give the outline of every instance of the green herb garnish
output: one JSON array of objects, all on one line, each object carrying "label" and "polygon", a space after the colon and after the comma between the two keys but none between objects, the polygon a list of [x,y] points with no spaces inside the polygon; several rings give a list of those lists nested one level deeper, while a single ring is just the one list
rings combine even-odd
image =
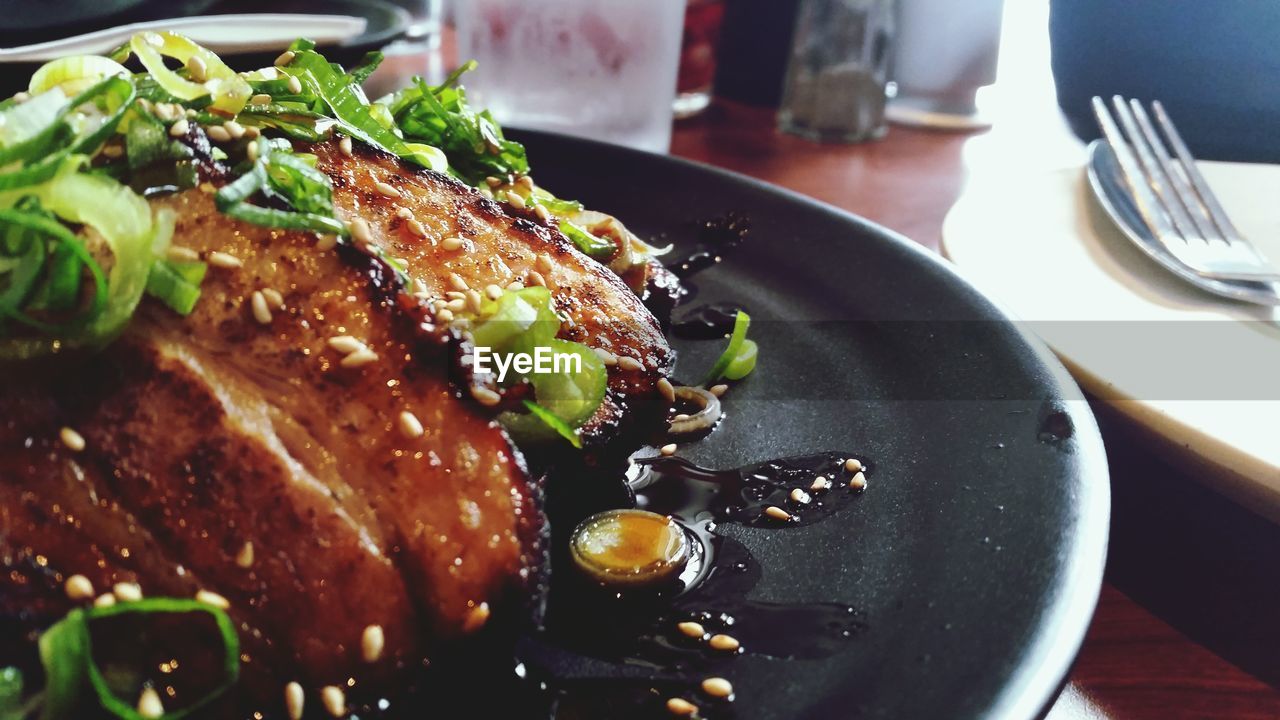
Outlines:
[{"label": "green herb garnish", "polygon": [[738,310],[727,347],[712,367],[702,385],[709,386],[724,378],[735,380],[741,379],[751,372],[756,363],[757,349],[756,344],[746,338],[748,328],[751,322],[748,313]]}]

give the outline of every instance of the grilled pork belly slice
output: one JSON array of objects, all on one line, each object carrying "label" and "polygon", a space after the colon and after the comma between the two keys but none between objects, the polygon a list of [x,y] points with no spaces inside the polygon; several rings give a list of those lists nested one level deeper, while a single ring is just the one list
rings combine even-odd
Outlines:
[{"label": "grilled pork belly slice", "polygon": [[[594,417],[582,428],[585,443],[599,446],[622,437],[614,449],[633,448],[661,428],[667,404],[655,387],[658,380],[671,372],[675,357],[652,313],[614,272],[577,251],[552,222],[540,219],[531,211],[512,216],[476,191],[435,172],[412,170],[395,158],[357,143],[353,158],[343,154],[336,143],[323,143],[309,148],[319,157],[319,167],[333,179],[336,205],[341,216],[362,218],[368,223],[372,241],[390,257],[402,259],[429,295],[440,297],[458,288],[457,280],[482,293],[491,284],[503,289],[513,282],[545,284],[551,291],[557,307],[569,320],[560,337],[636,360],[609,367],[609,393]],[[447,249],[443,241],[454,236],[465,240],[461,249]],[[385,187],[393,188],[399,197],[387,196]]]},{"label": "grilled pork belly slice", "polygon": [[[424,325],[418,301],[397,292],[385,265],[352,247],[318,250],[314,236],[241,224],[217,212],[210,193],[192,190],[153,201],[177,213],[175,243],[214,259],[199,304],[185,319],[147,300],[124,336],[100,355],[65,361],[46,375],[0,378],[0,665],[19,634],[29,638],[70,609],[62,584],[72,574],[85,574],[100,594],[119,582],[138,582],[146,594],[190,597],[203,588],[228,598],[247,658],[241,688],[260,707],[277,706],[283,682],[297,680],[310,690],[355,678],[358,691],[393,689],[407,671],[494,619],[528,616],[544,558],[545,526],[536,486],[492,414],[449,381],[455,362],[443,327]],[[552,226],[535,217],[511,217],[480,194],[436,173],[416,171],[365,147],[349,158],[327,142],[311,149],[333,179],[339,215],[367,222],[370,243],[403,262],[429,295],[442,296],[461,282],[479,291],[517,281],[546,283],[569,321],[561,336],[634,359],[610,368],[609,394],[583,435],[597,444],[631,433],[624,444],[659,427],[664,405],[655,382],[670,371],[673,356],[655,321],[617,276],[576,251]],[[376,663],[361,660],[361,636],[369,625],[381,626],[387,644]],[[364,362],[329,343],[336,336],[352,337],[377,357]],[[78,452],[58,440],[61,427],[74,428],[87,442]],[[408,411],[426,430],[419,438],[403,431],[399,414]],[[462,249],[445,249],[449,236],[467,240]]]},{"label": "grilled pork belly slice", "polygon": [[[218,251],[240,260],[242,268],[211,268],[200,303],[187,319],[148,303],[114,346],[43,383],[6,381],[0,388],[0,494],[0,556],[7,572],[0,576],[0,605],[8,616],[26,614],[35,628],[62,614],[60,578],[84,573],[101,592],[117,582],[138,582],[148,595],[192,596],[199,588],[227,597],[248,657],[244,682],[260,686],[259,700],[278,702],[282,683],[292,678],[312,688],[356,678],[363,688],[373,687],[480,625],[484,606],[496,616],[527,612],[525,601],[542,558],[543,518],[525,468],[500,427],[473,402],[461,400],[412,327],[370,281],[368,267],[353,266],[334,251],[316,251],[313,237],[238,224],[215,211],[210,194],[192,191],[161,201],[178,212],[177,242],[201,252]],[[328,341],[335,336],[355,337],[378,355],[375,361],[349,368]],[[383,628],[387,646],[376,664],[361,662],[361,633],[374,623]],[[280,292],[284,301],[264,323],[254,317],[252,296],[266,287]],[[412,411],[427,431],[415,439],[399,431],[398,415]],[[57,441],[63,426],[75,428],[87,442],[77,453]],[[247,542],[255,548],[249,568],[236,563]],[[30,609],[52,611],[35,618]]]}]

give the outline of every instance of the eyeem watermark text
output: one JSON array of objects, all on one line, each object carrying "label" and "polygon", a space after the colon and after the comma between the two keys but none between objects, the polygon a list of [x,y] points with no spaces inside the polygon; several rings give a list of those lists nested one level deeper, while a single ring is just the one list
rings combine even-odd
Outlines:
[{"label": "eyeem watermark text", "polygon": [[497,382],[503,382],[509,370],[514,370],[517,374],[582,373],[582,357],[575,353],[555,352],[548,347],[537,346],[532,353],[519,352],[513,353],[498,353],[485,346],[476,346],[474,350],[474,370],[478,373],[494,373],[496,368]]}]

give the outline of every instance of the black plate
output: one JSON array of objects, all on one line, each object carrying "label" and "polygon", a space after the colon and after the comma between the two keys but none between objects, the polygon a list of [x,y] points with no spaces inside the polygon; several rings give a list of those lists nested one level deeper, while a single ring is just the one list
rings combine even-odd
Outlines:
[{"label": "black plate", "polygon": [[[744,544],[763,568],[752,599],[790,603],[836,602],[858,608],[867,627],[834,656],[812,659],[778,659],[749,654],[725,660],[714,670],[734,682],[736,718],[1031,718],[1042,712],[1055,695],[1080,644],[1100,590],[1109,514],[1108,473],[1093,415],[1061,365],[948,266],[891,231],[801,196],[741,176],[671,158],[542,133],[522,132],[541,185],[619,217],[642,235],[685,244],[694,241],[696,222],[735,212],[750,218],[749,239],[722,264],[697,276],[695,302],[739,302],[752,313],[761,356],[755,373],[726,396],[727,421],[707,440],[684,447],[680,453],[706,465],[732,467],[771,458],[830,450],[851,450],[875,462],[866,494],[827,521],[780,531],[726,524],[720,531]],[[696,381],[720,349],[720,342],[682,342],[678,375]]]}]

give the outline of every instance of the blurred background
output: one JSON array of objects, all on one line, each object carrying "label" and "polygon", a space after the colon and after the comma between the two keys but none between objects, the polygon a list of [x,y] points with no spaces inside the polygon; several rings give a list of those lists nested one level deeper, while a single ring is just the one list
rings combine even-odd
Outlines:
[{"label": "blurred background", "polygon": [[[505,123],[594,138],[659,152],[669,150],[672,122],[704,113],[714,98],[775,110],[779,129],[820,142],[863,142],[882,137],[888,122],[953,131],[984,129],[994,121],[990,88],[998,77],[1035,70],[1040,47],[1012,62],[1000,63],[1000,46],[1026,47],[1030,40],[1052,46],[1052,87],[1071,130],[1083,140],[1098,135],[1087,104],[1093,94],[1163,99],[1199,158],[1270,161],[1280,158],[1280,143],[1268,129],[1280,118],[1280,102],[1273,78],[1280,72],[1280,3],[1241,0],[1206,3],[1189,0],[1053,0],[1044,27],[1016,27],[1002,38],[1004,0],[647,0],[559,0],[537,3],[495,0],[60,0],[57,12],[32,12],[27,0],[0,0],[0,61],[31,66],[41,56],[23,50],[112,26],[167,18],[269,12],[353,18],[361,22],[321,41],[337,59],[351,63],[368,50],[384,49],[392,60],[374,81],[375,92],[418,73],[438,82],[464,58],[479,61],[464,81],[480,105],[487,105]],[[225,53],[232,48],[242,63],[258,62],[293,34],[315,32],[280,21],[220,38],[214,26],[202,40]],[[1006,76],[1002,87],[1033,87]],[[24,77],[26,68],[14,68],[6,78]]]}]

